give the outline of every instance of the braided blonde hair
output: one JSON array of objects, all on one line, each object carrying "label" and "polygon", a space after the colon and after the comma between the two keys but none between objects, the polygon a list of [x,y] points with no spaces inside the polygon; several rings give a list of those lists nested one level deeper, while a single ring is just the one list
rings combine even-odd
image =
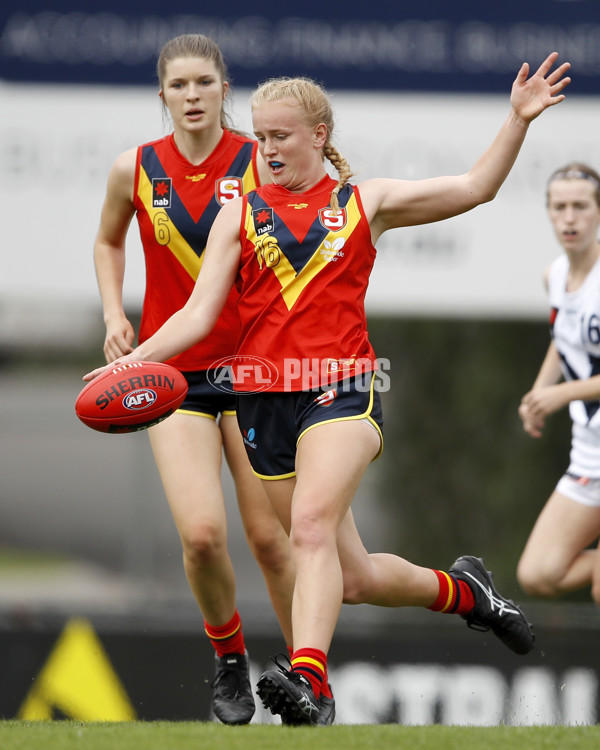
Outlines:
[{"label": "braided blonde hair", "polygon": [[323,157],[328,159],[337,171],[339,176],[338,182],[331,195],[330,206],[335,211],[339,210],[338,194],[348,181],[353,173],[347,161],[332,144],[334,125],[333,111],[328,97],[323,87],[311,79],[304,77],[281,77],[268,80],[259,86],[252,95],[250,101],[252,107],[268,102],[291,98],[295,99],[303,109],[309,126],[314,127],[321,123],[325,124],[327,131],[326,141],[323,148]]}]

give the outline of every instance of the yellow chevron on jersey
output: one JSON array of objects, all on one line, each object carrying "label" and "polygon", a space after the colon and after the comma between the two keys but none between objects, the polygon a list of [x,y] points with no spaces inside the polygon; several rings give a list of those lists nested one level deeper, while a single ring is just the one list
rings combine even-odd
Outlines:
[{"label": "yellow chevron on jersey", "polygon": [[260,269],[264,265],[272,270],[277,277],[281,286],[281,293],[288,310],[292,308],[305,288],[335,257],[342,249],[345,242],[350,236],[360,220],[361,216],[354,193],[345,207],[347,215],[347,221],[342,229],[328,233],[303,268],[297,273],[279,246],[276,239],[268,234],[257,237],[252,218],[252,206],[248,203],[246,207],[245,224],[248,230],[247,238],[254,244],[254,249]]},{"label": "yellow chevron on jersey", "polygon": [[202,263],[203,251],[200,258],[184,238],[163,208],[156,208],[152,206],[152,185],[144,169],[140,167],[139,176],[138,194],[154,226],[155,238],[160,245],[167,246],[193,280],[197,279]]},{"label": "yellow chevron on jersey", "polygon": [[[259,179],[256,161],[257,143],[251,139],[232,133],[225,129],[217,146],[201,164],[193,164],[178,149],[173,134],[139,146],[137,150],[133,201],[144,254],[146,286],[138,339],[141,343],[154,334],[174,312],[182,308],[189,298],[202,265],[208,236],[215,219],[223,204],[255,186]],[[207,369],[215,361],[235,351],[240,325],[237,309],[238,291],[232,290],[224,309],[211,333],[202,341],[172,359],[169,363],[186,371]],[[200,180],[189,179],[196,176],[203,176]]]},{"label": "yellow chevron on jersey", "polygon": [[243,193],[245,194],[257,188],[259,184],[255,178],[255,173],[253,164],[252,162],[248,164],[245,172],[242,177],[243,189]]}]

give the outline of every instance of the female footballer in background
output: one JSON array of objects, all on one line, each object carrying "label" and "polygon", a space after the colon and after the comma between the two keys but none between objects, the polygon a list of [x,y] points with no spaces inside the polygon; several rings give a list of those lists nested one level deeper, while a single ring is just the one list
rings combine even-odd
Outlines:
[{"label": "female footballer in background", "polygon": [[525,431],[534,438],[541,438],[547,417],[567,406],[572,422],[572,439],[569,465],[542,510],[528,539],[517,569],[518,578],[525,592],[542,597],[553,597],[591,584],[591,595],[600,606],[600,555],[597,548],[589,548],[600,538],[600,243],[598,237],[600,226],[600,174],[585,164],[574,162],[558,169],[551,175],[547,190],[547,209],[556,237],[564,252],[547,269],[545,277],[551,312],[550,324],[551,340],[547,353],[531,390],[524,396],[518,409]]}]

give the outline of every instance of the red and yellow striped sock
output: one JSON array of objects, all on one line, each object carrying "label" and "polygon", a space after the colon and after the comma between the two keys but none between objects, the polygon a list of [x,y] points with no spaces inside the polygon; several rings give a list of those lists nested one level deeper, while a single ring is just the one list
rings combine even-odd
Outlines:
[{"label": "red and yellow striped sock", "polygon": [[434,603],[428,608],[434,611],[456,614],[467,614],[472,611],[475,603],[473,593],[471,589],[466,582],[459,580],[445,571],[433,570],[438,579],[439,585],[439,593]]},{"label": "red and yellow striped sock", "polygon": [[205,631],[217,653],[219,657],[232,653],[245,654],[245,646],[240,615],[236,609],[234,615],[230,621],[224,625],[220,626],[211,626],[205,621]]},{"label": "red and yellow striped sock", "polygon": [[327,671],[327,657],[325,653],[317,649],[307,648],[303,648],[294,652],[291,659],[292,671],[301,675],[307,679],[311,685],[315,696],[318,700]]},{"label": "red and yellow striped sock", "polygon": [[[321,693],[324,697],[332,699],[333,695],[329,684],[328,677],[327,664],[325,664],[325,671],[323,677],[320,695]],[[287,646],[287,650],[290,658],[290,663],[293,655],[293,649],[289,646]]]}]

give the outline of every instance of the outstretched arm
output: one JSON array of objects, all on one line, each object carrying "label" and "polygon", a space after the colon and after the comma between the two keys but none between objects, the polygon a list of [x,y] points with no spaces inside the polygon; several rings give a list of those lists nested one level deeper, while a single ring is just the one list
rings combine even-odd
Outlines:
[{"label": "outstretched arm", "polygon": [[84,380],[90,380],[116,365],[136,361],[164,361],[185,350],[205,337],[212,330],[225,303],[238,271],[241,251],[239,232],[242,199],[236,199],[224,205],[217,215],[210,232],[202,266],[194,288],[185,306],[172,315],[154,335],[141,344],[129,354],[106,366],[98,368],[84,376]]},{"label": "outstretched arm", "polygon": [[512,86],[510,114],[495,139],[467,173],[456,176],[439,177],[417,181],[378,179],[366,181],[360,185],[362,200],[370,222],[374,241],[389,228],[434,222],[460,214],[482,203],[492,200],[512,168],[525,138],[530,123],[548,108],[562,101],[566,97],[561,93],[571,80],[566,74],[571,63],[564,63],[552,71],[559,53],[552,52],[534,74],[529,77],[529,64],[523,63]]}]

